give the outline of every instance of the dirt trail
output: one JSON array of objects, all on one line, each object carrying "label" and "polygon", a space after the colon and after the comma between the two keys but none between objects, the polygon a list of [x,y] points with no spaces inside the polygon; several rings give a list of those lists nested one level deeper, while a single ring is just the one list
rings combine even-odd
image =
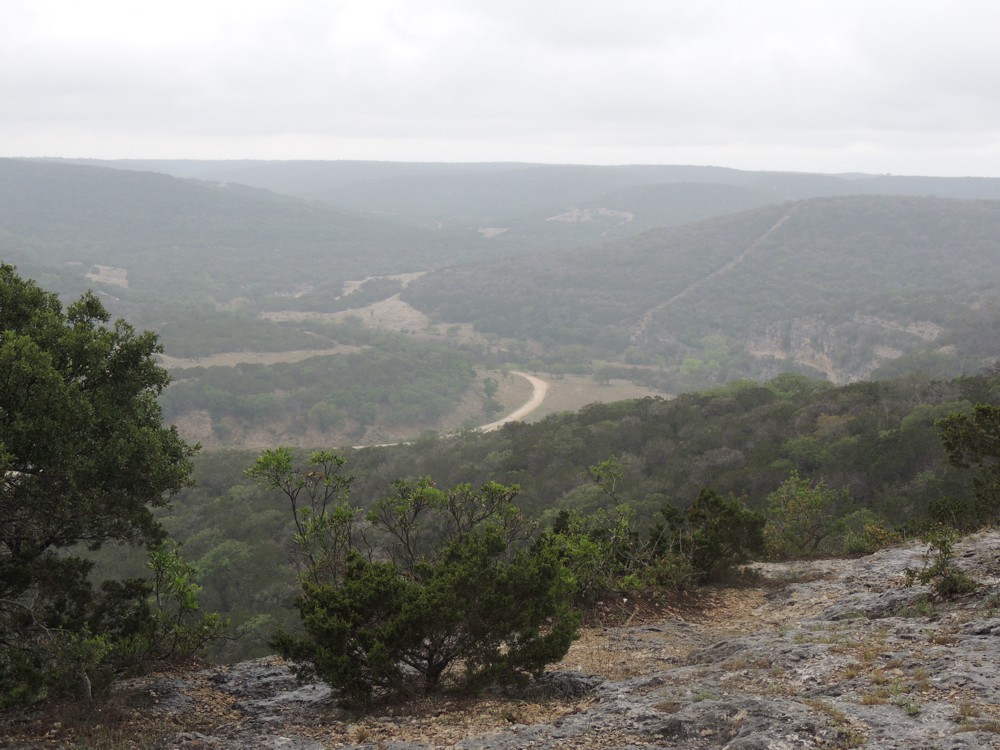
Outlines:
[{"label": "dirt trail", "polygon": [[548,392],[549,384],[540,378],[517,371],[513,371],[512,373],[528,380],[533,389],[531,398],[525,404],[501,419],[479,427],[479,431],[488,432],[496,430],[508,423],[520,420],[541,406]]},{"label": "dirt trail", "polygon": [[[532,395],[530,399],[517,409],[500,419],[477,428],[478,431],[485,432],[495,431],[507,423],[519,420],[541,406],[548,392],[549,384],[540,378],[522,372],[512,371],[512,374],[525,378],[532,386]],[[379,443],[351,446],[356,449],[375,447],[386,447],[409,444],[409,441],[401,441],[397,442]]]},{"label": "dirt trail", "polygon": [[730,271],[741,263],[755,250],[775,233],[791,218],[796,209],[792,208],[773,225],[737,256],[721,267],[702,278],[695,281],[671,297],[648,310],[642,317],[632,337],[633,344],[644,338],[654,316],[667,307],[688,296],[697,289]]}]

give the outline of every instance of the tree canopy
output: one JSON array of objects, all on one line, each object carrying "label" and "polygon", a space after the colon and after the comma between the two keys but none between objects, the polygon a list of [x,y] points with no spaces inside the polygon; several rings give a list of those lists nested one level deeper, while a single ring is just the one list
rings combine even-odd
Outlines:
[{"label": "tree canopy", "polygon": [[959,468],[975,468],[974,486],[975,492],[972,498],[949,498],[935,509],[940,520],[962,528],[974,529],[986,524],[995,523],[1000,516],[1000,407],[979,402],[971,413],[954,413],[937,422],[951,464]]},{"label": "tree canopy", "polygon": [[82,545],[93,550],[110,541],[155,543],[165,536],[151,511],[187,484],[194,447],[187,445],[173,428],[163,427],[157,397],[170,379],[153,358],[161,349],[153,332],[137,332],[124,320],[113,321],[95,294],[87,293],[64,310],[57,296],[18,276],[14,267],[2,263],[0,273],[0,567],[0,688],[13,673],[47,669],[40,642],[86,630],[95,615],[88,574],[92,565],[74,553]]}]

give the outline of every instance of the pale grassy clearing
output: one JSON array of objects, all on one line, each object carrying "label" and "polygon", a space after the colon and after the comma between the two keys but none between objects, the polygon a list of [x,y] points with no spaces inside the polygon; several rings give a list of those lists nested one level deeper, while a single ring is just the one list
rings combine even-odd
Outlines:
[{"label": "pale grassy clearing", "polygon": [[268,365],[283,363],[297,363],[313,357],[346,354],[359,351],[365,347],[350,345],[338,345],[338,346],[320,349],[296,350],[276,352],[225,352],[193,358],[181,358],[164,355],[159,356],[160,365],[168,369],[185,369],[195,367],[225,366],[229,367],[245,363],[252,363]]},{"label": "pale grassy clearing", "polygon": [[404,287],[409,285],[413,281],[420,278],[426,274],[426,271],[414,272],[383,276],[370,276],[363,279],[346,281],[343,289],[342,296],[348,295],[359,289],[362,285],[368,281],[379,279],[388,279],[401,282]]},{"label": "pale grassy clearing", "polygon": [[[298,321],[321,321],[339,324],[349,319],[360,321],[363,326],[371,329],[406,333],[422,340],[445,341],[460,343],[475,343],[491,346],[502,346],[498,339],[477,332],[472,324],[434,323],[427,315],[400,299],[398,294],[364,307],[327,313],[312,311],[284,310],[261,313],[260,317],[277,322]],[[387,278],[417,277],[423,274],[409,274]],[[363,281],[347,283],[360,285]]]},{"label": "pale grassy clearing", "polygon": [[96,265],[97,273],[85,273],[85,278],[90,281],[116,286],[123,288],[129,288],[128,277],[128,271],[126,268]]},{"label": "pale grassy clearing", "polygon": [[550,414],[563,411],[577,411],[588,404],[597,403],[609,403],[617,401],[650,397],[670,398],[669,394],[623,380],[612,379],[608,385],[600,385],[589,376],[568,375],[557,379],[544,378],[550,385],[545,399],[538,408],[525,417],[525,422],[536,422]]},{"label": "pale grassy clearing", "polygon": [[[367,306],[329,313],[291,310],[274,311],[262,313],[260,317],[275,321],[293,321],[316,320],[331,322],[340,322],[347,318],[358,318],[368,327],[387,330],[415,332],[425,330],[431,326],[430,318],[423,313],[399,299],[397,294]],[[346,296],[356,291],[367,281],[384,278],[399,281],[405,286],[424,275],[426,271],[377,277],[370,277],[345,282],[341,297]]]},{"label": "pale grassy clearing", "polygon": [[398,298],[398,294],[393,296],[363,308],[358,308],[329,313],[291,310],[274,311],[262,313],[260,317],[277,322],[296,321],[322,321],[336,323],[351,318],[361,320],[366,327],[389,331],[412,332],[423,331],[431,326],[430,318]]}]

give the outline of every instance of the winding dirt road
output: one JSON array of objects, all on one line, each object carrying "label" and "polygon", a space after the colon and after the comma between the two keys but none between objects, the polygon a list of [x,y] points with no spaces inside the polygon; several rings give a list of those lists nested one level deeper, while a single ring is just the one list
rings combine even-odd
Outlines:
[{"label": "winding dirt road", "polygon": [[509,422],[518,421],[539,407],[543,402],[548,392],[549,384],[540,378],[517,371],[513,371],[512,373],[528,380],[533,389],[531,398],[519,408],[501,419],[479,427],[479,431],[488,432],[496,430]]},{"label": "winding dirt road", "polygon": [[[511,373],[524,378],[532,385],[532,397],[520,407],[499,420],[481,426],[475,429],[482,432],[488,432],[497,430],[507,423],[519,420],[539,407],[543,403],[549,388],[549,384],[540,378],[521,372],[515,371]],[[401,442],[381,443],[351,446],[355,449],[378,447],[388,447],[409,444],[410,440]]]}]

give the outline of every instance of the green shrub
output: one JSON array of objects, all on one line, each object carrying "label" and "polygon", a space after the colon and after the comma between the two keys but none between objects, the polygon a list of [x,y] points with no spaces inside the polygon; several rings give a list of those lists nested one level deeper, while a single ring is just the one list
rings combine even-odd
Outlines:
[{"label": "green shrub", "polygon": [[95,593],[85,579],[90,563],[72,558],[52,563],[51,574],[63,577],[62,595],[58,601],[60,616],[49,620],[48,627],[29,630],[26,623],[17,623],[18,638],[6,642],[17,648],[0,649],[0,709],[52,695],[73,695],[89,700],[121,674],[139,672],[155,662],[170,662],[188,659],[203,648],[226,639],[229,622],[216,613],[200,612],[196,569],[179,555],[177,543],[169,540],[150,549],[148,566],[151,578],[104,582]]},{"label": "green shrub", "polygon": [[834,550],[839,546],[836,542],[843,534],[842,516],[850,501],[848,490],[844,488],[839,491],[828,487],[821,481],[814,485],[794,472],[767,499],[767,521],[763,531],[766,551],[774,558],[807,557]]},{"label": "green shrub", "polygon": [[279,632],[272,643],[280,653],[295,662],[300,675],[314,674],[340,691],[343,704],[364,705],[378,693],[403,697],[415,691],[430,692],[447,683],[470,689],[536,674],[565,654],[575,636],[579,618],[569,607],[571,577],[552,545],[529,545],[530,530],[513,502],[518,489],[491,482],[477,489],[465,484],[443,492],[426,480],[395,483],[395,494],[378,502],[366,516],[367,526],[359,525],[360,510],[350,506],[342,496],[349,480],[336,480],[327,471],[338,471],[343,462],[328,453],[314,453],[306,470],[295,470],[290,450],[265,451],[249,473],[265,485],[283,491],[299,517],[300,579],[302,590],[296,601],[305,629],[301,637]]},{"label": "green shrub", "polygon": [[665,553],[652,558],[644,571],[644,579],[648,584],[678,592],[690,589],[697,583],[699,577],[690,559],[683,554],[675,553]]},{"label": "green shrub", "polygon": [[977,490],[972,496],[961,497],[947,496],[931,499],[928,504],[928,519],[931,523],[946,525],[963,532],[971,532],[992,524],[997,520],[997,512],[993,498],[980,492],[978,483]]},{"label": "green shrub", "polygon": [[978,588],[978,584],[969,574],[953,565],[953,546],[960,536],[955,529],[942,525],[935,525],[928,528],[922,536],[922,540],[929,545],[925,555],[924,567],[919,570],[907,569],[905,573],[908,585],[918,581],[923,584],[929,585],[936,595],[943,599],[953,599],[973,592]]},{"label": "green shrub", "polygon": [[604,509],[585,515],[576,511],[561,511],[551,530],[541,537],[540,544],[554,551],[569,572],[574,601],[578,604],[592,603],[611,591],[626,587],[622,582],[642,572],[647,564],[645,545],[641,544],[635,526],[634,512],[629,505],[622,504],[609,511]]},{"label": "green shrub", "polygon": [[724,497],[709,489],[703,489],[693,503],[684,510],[669,507],[662,510],[663,522],[653,529],[651,550],[657,575],[673,581],[676,588],[684,588],[685,577],[692,583],[703,583],[724,578],[763,549],[763,516],[751,510],[736,496]]},{"label": "green shrub", "polygon": [[841,524],[843,528],[843,552],[848,555],[863,554],[868,554],[900,542],[902,538],[900,534],[888,528],[884,520],[868,509],[861,509],[842,519]]},{"label": "green shrub", "polygon": [[723,497],[706,488],[684,511],[669,506],[661,510],[662,521],[653,528],[645,541],[641,539],[636,527],[635,515],[629,505],[619,505],[611,512],[602,510],[586,516],[574,511],[561,511],[552,530],[543,537],[546,544],[556,550],[571,574],[575,600],[581,604],[590,603],[613,590],[627,590],[647,585],[682,590],[704,583],[723,579],[763,549],[763,516],[747,508],[736,496]]},{"label": "green shrub", "polygon": [[940,430],[943,444],[951,464],[957,468],[974,469],[974,497],[967,499],[948,498],[933,509],[937,521],[951,524],[957,528],[969,531],[997,522],[1000,518],[1000,466],[997,461],[1000,456],[1000,443],[997,438],[1000,430],[1000,407],[981,403],[975,406],[971,414],[957,412],[934,423]]}]

